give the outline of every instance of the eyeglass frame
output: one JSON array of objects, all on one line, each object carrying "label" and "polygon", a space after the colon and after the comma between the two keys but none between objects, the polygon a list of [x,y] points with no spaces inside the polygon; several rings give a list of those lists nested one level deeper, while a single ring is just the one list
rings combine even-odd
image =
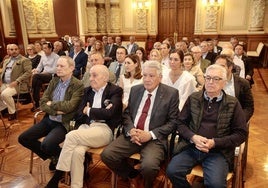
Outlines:
[{"label": "eyeglass frame", "polygon": [[217,76],[213,77],[206,75],[204,76],[205,82],[210,82],[212,80],[213,83],[220,83],[218,82],[224,79],[222,78]]}]

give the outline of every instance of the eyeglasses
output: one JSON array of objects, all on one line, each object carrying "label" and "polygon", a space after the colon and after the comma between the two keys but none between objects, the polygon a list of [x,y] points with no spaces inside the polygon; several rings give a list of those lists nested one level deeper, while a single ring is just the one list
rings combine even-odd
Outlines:
[{"label": "eyeglasses", "polygon": [[218,77],[204,76],[204,78],[206,82],[210,82],[212,79],[212,82],[217,83],[221,80],[223,80],[223,78]]}]

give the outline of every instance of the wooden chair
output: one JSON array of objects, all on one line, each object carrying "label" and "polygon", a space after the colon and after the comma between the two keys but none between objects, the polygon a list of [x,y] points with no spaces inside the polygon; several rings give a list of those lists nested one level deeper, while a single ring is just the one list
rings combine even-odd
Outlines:
[{"label": "wooden chair", "polygon": [[261,41],[258,45],[256,50],[252,51],[247,51],[247,54],[248,58],[258,66],[261,65],[261,55],[264,48],[264,43],[262,42]]},{"label": "wooden chair", "polygon": [[[234,168],[234,172],[229,172],[226,178],[228,187],[237,188],[242,188],[244,187],[243,182],[243,163],[242,159],[245,145],[245,142],[240,145],[240,146],[235,148],[235,155]],[[203,170],[201,165],[196,165],[192,170],[190,174],[192,180],[190,181],[194,181],[194,178],[197,177],[203,178]]]}]

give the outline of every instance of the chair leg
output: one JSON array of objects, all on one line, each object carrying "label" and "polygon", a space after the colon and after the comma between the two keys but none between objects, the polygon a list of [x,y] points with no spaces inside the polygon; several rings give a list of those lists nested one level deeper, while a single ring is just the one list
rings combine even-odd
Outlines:
[{"label": "chair leg", "polygon": [[117,179],[117,174],[112,171],[111,178],[111,188],[117,188],[117,181],[118,177]]},{"label": "chair leg", "polygon": [[34,154],[31,150],[30,161],[30,166],[29,173],[32,174],[33,166],[33,159],[34,155],[33,157]]}]

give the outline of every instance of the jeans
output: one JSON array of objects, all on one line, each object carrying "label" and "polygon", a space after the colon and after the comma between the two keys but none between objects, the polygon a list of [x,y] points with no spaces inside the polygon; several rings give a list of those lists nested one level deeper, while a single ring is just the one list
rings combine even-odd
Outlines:
[{"label": "jeans", "polygon": [[[40,121],[41,122],[34,125],[20,135],[18,139],[19,143],[23,145],[25,147],[31,150],[44,160],[53,156],[57,157],[60,155],[61,149],[59,145],[59,144],[63,142],[65,138],[65,136],[67,132],[65,128],[62,124],[62,123],[50,120],[48,116],[46,116]],[[45,137],[43,141],[39,141],[39,139],[43,137]]]},{"label": "jeans", "polygon": [[192,168],[197,164],[201,164],[203,168],[204,176],[204,183],[206,188],[225,188],[227,185],[226,179],[229,169],[228,162],[221,153],[217,152],[213,152],[205,153],[192,146],[178,154],[173,157],[167,168],[167,175],[170,179],[172,183],[174,188],[189,188],[191,187],[186,178],[186,175],[190,173]]}]

